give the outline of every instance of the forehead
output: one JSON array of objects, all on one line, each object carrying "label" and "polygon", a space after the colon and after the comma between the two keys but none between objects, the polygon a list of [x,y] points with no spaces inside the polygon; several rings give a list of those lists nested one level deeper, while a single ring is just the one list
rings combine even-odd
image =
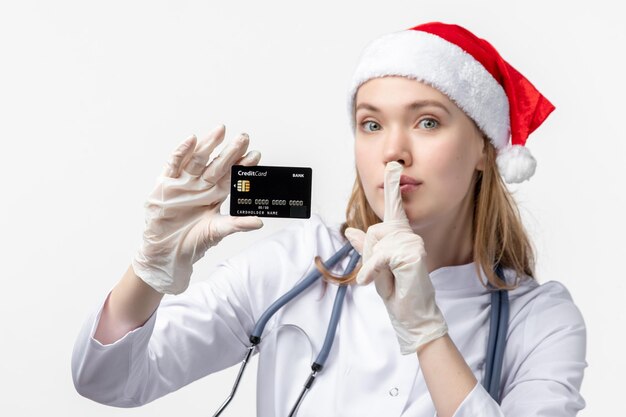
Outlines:
[{"label": "forehead", "polygon": [[361,102],[367,102],[376,106],[397,105],[401,103],[419,100],[433,100],[438,101],[452,111],[452,107],[457,107],[447,96],[435,88],[421,81],[402,76],[386,76],[371,79],[362,84],[357,90],[355,98],[355,104],[357,105]]}]

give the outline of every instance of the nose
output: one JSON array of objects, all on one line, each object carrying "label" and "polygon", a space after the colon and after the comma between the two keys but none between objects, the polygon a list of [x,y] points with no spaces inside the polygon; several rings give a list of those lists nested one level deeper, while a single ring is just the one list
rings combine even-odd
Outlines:
[{"label": "nose", "polygon": [[383,151],[384,163],[386,164],[391,161],[396,161],[406,166],[412,165],[411,142],[410,133],[400,127],[388,129],[388,133],[385,138]]}]

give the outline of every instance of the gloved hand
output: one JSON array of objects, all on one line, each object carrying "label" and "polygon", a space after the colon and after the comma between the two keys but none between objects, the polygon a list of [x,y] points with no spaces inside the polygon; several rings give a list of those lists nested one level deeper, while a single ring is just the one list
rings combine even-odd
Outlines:
[{"label": "gloved hand", "polygon": [[195,135],[180,143],[171,156],[162,173],[157,179],[155,187],[145,202],[145,226],[142,244],[131,263],[136,275],[157,291],[168,294],[179,294],[188,287],[193,269],[192,265],[204,256],[205,252],[226,236],[235,232],[253,230],[263,227],[263,222],[256,216],[238,217],[220,215],[220,206],[230,192],[231,165],[257,166],[260,157],[259,151],[252,151],[242,158],[249,144],[249,137],[244,133],[230,143],[207,165],[210,154],[224,139],[225,127],[221,124],[198,143]]},{"label": "gloved hand", "polygon": [[357,283],[365,285],[374,281],[378,293],[383,300],[396,333],[402,354],[415,354],[418,348],[427,343],[446,334],[448,328],[443,316],[435,302],[435,293],[424,261],[426,254],[422,238],[413,232],[403,207],[399,184],[403,166],[393,160],[386,165],[384,183],[385,210],[383,222],[370,226],[366,233],[356,228],[347,228],[345,234],[352,245],[362,256],[362,266],[357,275]]}]

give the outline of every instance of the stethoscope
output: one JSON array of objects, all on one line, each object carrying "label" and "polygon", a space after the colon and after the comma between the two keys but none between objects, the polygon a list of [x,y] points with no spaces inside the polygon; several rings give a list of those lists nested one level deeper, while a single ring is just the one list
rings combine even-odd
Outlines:
[{"label": "stethoscope", "polygon": [[[498,394],[508,323],[509,307],[507,290],[494,290],[491,294],[491,306],[490,327],[484,376],[482,384],[496,402],[501,403]],[[255,348],[261,341],[261,336],[267,323],[277,311],[313,284],[323,274],[319,269],[315,269],[291,289],[274,302],[261,316],[255,325],[249,339],[251,344],[246,352],[234,384],[228,397],[213,416],[218,417],[231,401],[235,394],[244,371]],[[347,285],[339,285],[335,298],[331,316],[323,345],[317,357],[311,366],[312,371],[306,380],[298,397],[290,412],[288,417],[294,417],[306,394],[311,388],[317,375],[323,368],[332,346],[341,313]],[[348,264],[344,272],[344,277],[352,273],[361,256],[353,248],[350,243],[347,243],[324,263],[327,270],[331,268],[352,251]],[[502,270],[498,264],[495,273],[504,281]]]}]

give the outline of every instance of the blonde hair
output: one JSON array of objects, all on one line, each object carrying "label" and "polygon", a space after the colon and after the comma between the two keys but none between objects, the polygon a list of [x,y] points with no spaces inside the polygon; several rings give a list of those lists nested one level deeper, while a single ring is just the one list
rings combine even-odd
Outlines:
[{"label": "blonde hair", "polygon": [[[499,173],[496,162],[496,150],[486,135],[482,134],[486,153],[485,166],[482,171],[476,171],[473,178],[474,196],[473,201],[474,205],[472,226],[473,260],[476,264],[476,271],[479,278],[481,274],[480,266],[489,282],[494,288],[510,290],[518,287],[520,279],[534,279],[535,263],[535,251],[525,229],[516,203]],[[346,220],[341,226],[340,230],[342,237],[349,226],[365,231],[372,225],[382,221],[374,212],[366,199],[358,172],[357,173],[346,211]],[[316,257],[316,265],[323,275],[325,282],[346,285],[355,282],[357,271],[344,278],[331,274],[324,266],[319,257]],[[514,285],[508,285],[497,276],[494,268],[499,264],[502,269],[513,269],[517,275]],[[481,284],[488,288],[481,280]]]}]

